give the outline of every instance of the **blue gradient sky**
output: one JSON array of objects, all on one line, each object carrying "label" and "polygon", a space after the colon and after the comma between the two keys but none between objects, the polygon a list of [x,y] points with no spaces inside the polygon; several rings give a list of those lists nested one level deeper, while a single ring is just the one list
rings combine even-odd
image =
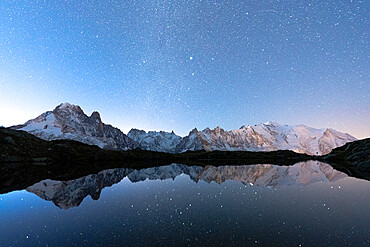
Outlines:
[{"label": "blue gradient sky", "polygon": [[147,130],[172,130],[181,135],[185,135],[194,127],[202,128],[220,126],[226,129],[238,128],[243,124],[255,124],[271,120],[288,124],[306,124],[316,128],[329,127],[349,133],[359,138],[370,137],[370,103],[369,20],[370,6],[368,1],[198,1],[109,1],[78,0],[62,1],[17,1],[1,0],[0,8],[0,124],[5,126],[22,123],[63,102],[78,104],[88,115],[94,110],[100,111],[103,121],[120,128],[125,132],[134,127]]}]

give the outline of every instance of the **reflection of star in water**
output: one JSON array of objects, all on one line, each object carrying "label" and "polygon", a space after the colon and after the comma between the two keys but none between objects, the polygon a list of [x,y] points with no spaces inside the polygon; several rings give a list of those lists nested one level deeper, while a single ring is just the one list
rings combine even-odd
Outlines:
[{"label": "reflection of star in water", "polygon": [[191,60],[193,60],[193,57],[188,58]]}]

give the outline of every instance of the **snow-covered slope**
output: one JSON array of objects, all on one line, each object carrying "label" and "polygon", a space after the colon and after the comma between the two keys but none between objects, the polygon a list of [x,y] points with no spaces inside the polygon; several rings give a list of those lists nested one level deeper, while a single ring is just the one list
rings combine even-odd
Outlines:
[{"label": "snow-covered slope", "polygon": [[316,129],[303,125],[297,125],[293,126],[283,125],[273,122],[269,122],[264,124],[243,126],[239,129],[226,131],[219,127],[212,130],[207,128],[202,131],[195,129],[177,145],[177,151],[182,152],[188,150],[203,150],[210,151],[214,150],[231,151],[263,151],[286,150],[291,150],[300,153],[306,153],[312,155],[321,155],[329,153],[333,149],[352,141],[357,140],[353,136],[330,129]]},{"label": "snow-covered slope", "polygon": [[158,132],[152,131],[146,132],[142,130],[132,129],[127,136],[118,129],[103,123],[98,112],[93,112],[89,118],[78,106],[65,103],[58,106],[52,111],[45,112],[38,117],[27,122],[25,124],[11,127],[14,129],[24,130],[36,136],[46,140],[65,139],[70,139],[83,142],[88,144],[97,145],[102,148],[109,149],[124,150],[138,148],[155,151],[176,153],[188,151],[202,150],[211,151],[215,150],[228,151],[262,151],[291,150],[300,153],[305,153],[311,155],[322,155],[327,154],[333,149],[352,141],[356,140],[353,136],[330,129],[317,129],[302,125],[297,125],[291,126],[270,122],[253,126],[249,125],[234,130],[226,131],[219,127],[212,129],[207,128],[201,131],[195,128],[186,136],[182,138],[173,132],[166,132],[162,131]]},{"label": "snow-covered slope", "polygon": [[154,131],[145,132],[144,130],[132,129],[128,132],[127,136],[139,143],[141,148],[145,150],[148,150],[162,152],[171,152],[171,153],[175,152],[176,146],[180,142],[182,138],[173,132],[166,132],[162,131],[158,132]]},{"label": "snow-covered slope", "polygon": [[13,126],[12,129],[22,130],[26,131],[38,137],[46,140],[67,139],[79,141],[91,145],[96,145],[102,148],[119,150],[123,150],[137,148],[139,145],[120,131],[119,129],[103,123],[98,112],[93,112],[91,116],[86,115],[79,106],[64,103],[59,105],[52,111],[47,111],[36,118],[28,121],[22,125]]}]

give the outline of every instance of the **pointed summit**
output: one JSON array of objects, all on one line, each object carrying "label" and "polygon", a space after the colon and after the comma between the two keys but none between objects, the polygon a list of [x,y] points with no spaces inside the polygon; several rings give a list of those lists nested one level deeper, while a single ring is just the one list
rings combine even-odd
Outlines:
[{"label": "pointed summit", "polygon": [[280,125],[280,124],[274,121],[269,121],[263,124],[266,125],[275,126],[275,127]]},{"label": "pointed summit", "polygon": [[54,110],[59,109],[59,110],[72,109],[77,109],[81,111],[83,110],[80,107],[80,106],[68,103],[69,102],[64,102],[66,103],[62,103],[57,106]]},{"label": "pointed summit", "polygon": [[189,135],[199,133],[198,129],[196,127],[190,131],[189,134]]},{"label": "pointed summit", "polygon": [[67,102],[59,105],[52,111],[45,112],[38,117],[27,121],[24,125],[13,126],[12,128],[26,131],[42,139],[47,140],[69,139],[82,142],[87,144],[94,145],[107,149],[122,150],[137,148],[139,145],[124,134],[120,130],[109,125],[105,125],[101,120],[100,114],[96,111],[92,113],[89,118],[78,105],[74,105]]},{"label": "pointed summit", "polygon": [[350,135],[323,129],[316,129],[302,125],[289,126],[280,124],[272,121],[251,126],[242,125],[240,129],[226,131],[218,127],[211,130],[207,128],[199,132],[194,129],[179,143],[178,147],[181,152],[188,150],[202,150],[211,151],[215,150],[226,151],[262,151],[291,150],[300,153],[319,155],[327,154],[334,148],[341,146],[348,142],[354,141],[356,139]]},{"label": "pointed summit", "polygon": [[243,125],[238,129],[245,129],[253,127],[250,125]]},{"label": "pointed summit", "polygon": [[131,129],[127,134],[130,138],[139,143],[141,148],[147,150],[162,152],[174,153],[177,145],[183,138],[179,136],[173,132],[159,131],[160,132],[154,131],[150,131],[146,132],[143,130]]},{"label": "pointed summit", "polygon": [[53,113],[59,114],[70,115],[85,115],[83,111],[80,106],[71,104],[67,102],[66,102],[58,105],[53,111]]},{"label": "pointed summit", "polygon": [[95,111],[91,114],[90,118],[95,120],[99,120],[97,121],[101,122],[101,118],[99,112]]},{"label": "pointed summit", "polygon": [[226,151],[262,151],[291,150],[300,153],[304,153],[312,155],[323,155],[329,153],[332,149],[343,145],[349,142],[356,140],[353,136],[330,129],[315,129],[302,124],[289,126],[280,124],[272,121],[255,125],[244,125],[239,129],[227,131],[218,126],[212,130],[209,128],[199,131],[195,128],[189,132],[188,136],[183,137],[177,136],[174,132],[156,131],[149,131],[148,133],[142,130],[132,129],[127,136],[118,129],[108,125],[104,124],[101,120],[100,114],[96,111],[89,116],[86,115],[79,106],[68,103],[62,103],[52,111],[45,112],[38,117],[28,121],[24,125],[13,126],[12,128],[26,131],[45,140],[70,139],[86,143],[92,145],[97,145],[101,148],[123,150],[138,148],[139,147],[143,149],[162,152],[181,152],[201,150],[211,151],[215,150]]},{"label": "pointed summit", "polygon": [[66,102],[64,103],[59,104],[56,108],[65,108],[70,107],[73,105],[67,102]]}]

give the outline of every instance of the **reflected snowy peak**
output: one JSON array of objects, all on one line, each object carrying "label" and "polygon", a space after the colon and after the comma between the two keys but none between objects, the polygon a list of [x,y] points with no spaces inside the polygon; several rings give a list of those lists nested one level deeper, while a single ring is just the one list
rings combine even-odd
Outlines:
[{"label": "reflected snowy peak", "polygon": [[65,181],[44,180],[29,187],[26,190],[35,194],[44,200],[51,201],[60,208],[64,209],[79,206],[85,197],[89,195],[95,200],[99,199],[102,189],[113,185],[119,182],[126,177],[133,183],[148,180],[158,180],[173,179],[182,174],[188,175],[190,179],[195,182],[204,181],[208,183],[215,182],[220,184],[228,180],[239,182],[246,184],[275,188],[286,186],[305,186],[319,182],[333,182],[349,176],[345,173],[338,171],[328,164],[317,161],[307,161],[298,163],[292,166],[281,166],[269,164],[262,164],[239,166],[208,166],[204,167],[200,166],[189,166],[181,164],[175,164],[138,170],[123,168],[111,169],[102,171],[97,174],[90,175],[73,180]]}]

